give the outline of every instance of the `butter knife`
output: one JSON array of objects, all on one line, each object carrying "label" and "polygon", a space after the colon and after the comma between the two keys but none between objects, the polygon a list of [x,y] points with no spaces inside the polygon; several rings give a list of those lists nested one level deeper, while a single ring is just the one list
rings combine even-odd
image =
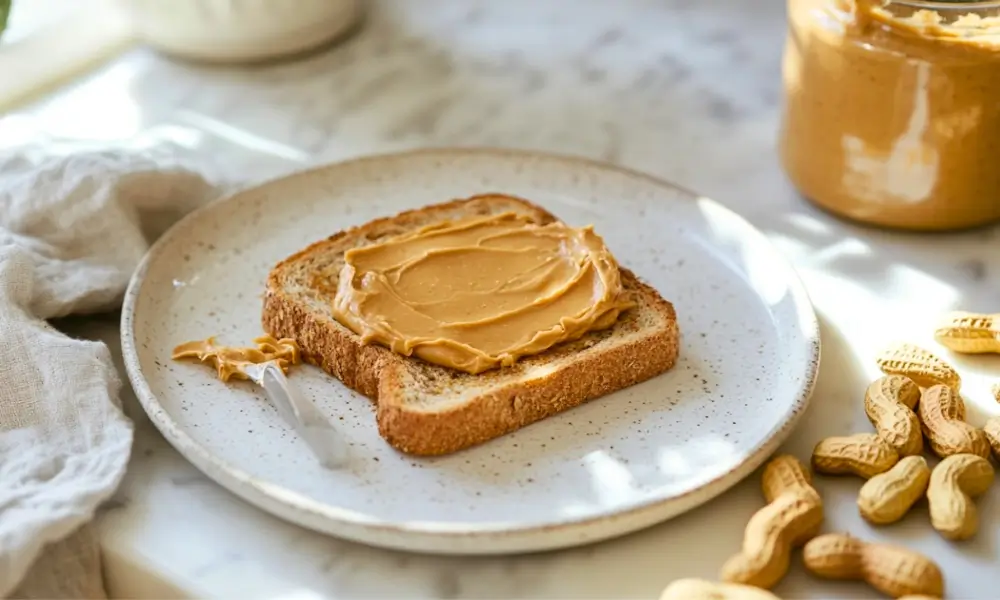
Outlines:
[{"label": "butter knife", "polygon": [[349,455],[348,445],[341,434],[307,397],[302,394],[286,377],[282,370],[274,360],[257,364],[248,363],[241,365],[241,370],[255,383],[262,388],[278,412],[294,428],[301,439],[307,444],[322,466],[331,470],[346,465]]}]

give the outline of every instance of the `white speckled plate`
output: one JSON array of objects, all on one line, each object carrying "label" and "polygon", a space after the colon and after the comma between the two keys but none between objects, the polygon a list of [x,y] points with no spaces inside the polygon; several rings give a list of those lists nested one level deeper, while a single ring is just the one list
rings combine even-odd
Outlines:
[{"label": "white speckled plate", "polygon": [[[567,547],[621,535],[673,517],[713,498],[752,472],[788,435],[807,405],[817,371],[820,347],[817,320],[795,273],[757,230],[721,205],[645,175],[578,159],[502,151],[434,150],[360,159],[296,174],[232,196],[188,216],[156,243],[136,272],[126,295],[121,338],[130,379],[151,420],[177,449],[215,481],[264,510],[309,528],[370,544],[410,550],[462,554],[503,553]],[[421,460],[396,453],[378,436],[372,404],[312,366],[295,371],[291,377],[342,427],[356,457],[347,471],[324,471],[263,396],[248,383],[222,384],[206,366],[170,361],[170,350],[178,343],[217,334],[222,342],[247,343],[261,333],[259,314],[265,275],[276,262],[306,245],[351,225],[447,199],[494,191],[527,197],[574,225],[593,223],[618,258],[675,304],[682,333],[681,359],[672,371],[642,384],[599,399],[486,444],[446,457]]]}]

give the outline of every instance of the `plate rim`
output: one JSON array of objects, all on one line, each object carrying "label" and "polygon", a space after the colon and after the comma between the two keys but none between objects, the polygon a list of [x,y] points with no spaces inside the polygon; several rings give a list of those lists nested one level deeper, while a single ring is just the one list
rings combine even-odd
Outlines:
[{"label": "plate rim", "polygon": [[[230,492],[273,516],[313,530],[364,543],[397,549],[464,554],[493,554],[568,547],[623,535],[668,520],[714,499],[751,475],[793,432],[810,405],[818,377],[821,355],[821,330],[816,310],[797,270],[766,235],[743,216],[720,202],[652,174],[616,164],[575,154],[492,147],[427,147],[368,154],[311,166],[231,190],[183,216],[150,245],[131,276],[124,295],[120,324],[122,355],[128,378],[142,409],[169,444],[201,472]],[[319,173],[357,164],[435,155],[450,157],[465,155],[547,161],[613,172],[675,190],[687,196],[707,201],[741,224],[754,239],[772,251],[774,259],[785,266],[789,291],[796,309],[797,320],[808,345],[808,367],[786,419],[770,431],[736,465],[693,488],[671,496],[648,498],[621,509],[607,509],[592,515],[568,517],[557,522],[526,524],[513,522],[457,523],[432,521],[380,522],[358,511],[332,506],[278,485],[263,481],[213,454],[179,427],[159,402],[141,371],[134,329],[136,303],[151,264],[176,234],[207,212],[246,193]],[[379,539],[334,527],[318,526],[312,517],[325,521],[376,533],[435,538],[444,540],[525,537],[525,541],[509,540],[502,549],[477,547],[450,549],[447,545],[429,550],[427,543]],[[598,526],[611,520],[642,522],[607,534],[578,537],[575,541],[530,542],[531,536]],[[293,515],[272,510],[275,503],[292,511]]]}]

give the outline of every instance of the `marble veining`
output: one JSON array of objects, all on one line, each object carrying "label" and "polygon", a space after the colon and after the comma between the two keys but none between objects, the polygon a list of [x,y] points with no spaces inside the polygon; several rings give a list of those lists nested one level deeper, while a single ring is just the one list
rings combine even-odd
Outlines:
[{"label": "marble veining", "polygon": [[[244,184],[333,159],[419,146],[492,145],[538,149],[605,159],[656,174],[717,199],[751,220],[795,263],[821,316],[824,351],[817,393],[805,420],[784,449],[804,458],[821,436],[871,430],[859,402],[865,385],[875,376],[873,354],[888,340],[901,337],[932,345],[925,323],[948,308],[1000,311],[1000,228],[933,236],[886,233],[838,221],[802,203],[781,174],[774,155],[785,17],[782,2],[603,0],[471,2],[385,0],[374,2],[364,27],[345,43],[297,62],[236,69],[175,63],[145,50],[135,50],[52,97],[0,120],[0,129],[29,124],[60,136],[105,140],[136,138],[142,143],[170,141],[189,150],[207,171]],[[131,397],[124,400],[138,423],[137,443],[123,488],[100,517],[111,590],[130,597],[362,598],[654,598],[669,579],[685,576],[714,577],[720,564],[738,547],[744,521],[763,503],[751,479],[720,498],[673,521],[623,539],[563,552],[495,559],[448,559],[381,551],[306,532],[249,507],[203,477],[159,438]],[[828,506],[826,528],[909,545],[937,558],[947,574],[949,597],[986,598],[995,574],[1000,528],[984,526],[976,539],[959,546],[945,542],[928,527],[926,510],[918,508],[901,525],[875,530],[861,521],[854,506],[857,481],[821,477],[817,482]],[[796,567],[776,591],[785,598],[864,598],[872,595],[863,585],[813,580]],[[1000,377],[998,362],[979,358],[956,360],[969,384],[968,401],[975,420],[1000,412],[987,393],[988,382]],[[75,331],[116,344],[117,325],[113,319],[81,322]],[[979,502],[982,523],[1000,523],[1000,496],[995,489]]]}]

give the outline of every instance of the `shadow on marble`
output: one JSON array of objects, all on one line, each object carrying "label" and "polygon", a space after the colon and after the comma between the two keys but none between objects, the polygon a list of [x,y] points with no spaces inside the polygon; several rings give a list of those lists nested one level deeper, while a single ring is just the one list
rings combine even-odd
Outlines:
[{"label": "shadow on marble", "polygon": [[941,297],[957,308],[994,313],[997,309],[995,297],[1000,290],[1000,227],[983,228],[959,233],[925,234],[891,232],[873,229],[837,220],[808,206],[803,211],[777,219],[761,227],[770,235],[795,241],[803,246],[804,258],[813,265],[847,280],[862,281],[876,293],[891,293],[901,285],[900,277],[922,277],[929,279],[925,284],[939,283]]}]

